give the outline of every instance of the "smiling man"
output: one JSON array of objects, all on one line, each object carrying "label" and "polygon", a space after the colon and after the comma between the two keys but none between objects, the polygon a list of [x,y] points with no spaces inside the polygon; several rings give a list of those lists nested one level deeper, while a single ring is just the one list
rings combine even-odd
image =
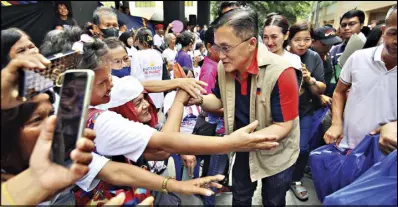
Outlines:
[{"label": "smiling man", "polygon": [[258,43],[258,18],[256,12],[248,8],[240,8],[228,12],[216,20],[213,50],[219,52],[218,75],[217,82],[212,90],[212,94],[205,95],[199,100],[190,99],[191,103],[200,104],[205,111],[214,112],[224,107],[225,134],[229,134],[255,120],[261,123],[253,134],[268,134],[277,135],[280,146],[263,151],[236,153],[236,158],[232,173],[233,206],[250,206],[252,202],[252,197],[257,185],[258,180],[262,180],[262,191],[263,205],[286,205],[285,196],[292,180],[293,165],[296,161],[299,154],[299,127],[298,108],[299,88],[302,78],[301,72],[296,70],[282,57],[269,52],[264,44]]}]

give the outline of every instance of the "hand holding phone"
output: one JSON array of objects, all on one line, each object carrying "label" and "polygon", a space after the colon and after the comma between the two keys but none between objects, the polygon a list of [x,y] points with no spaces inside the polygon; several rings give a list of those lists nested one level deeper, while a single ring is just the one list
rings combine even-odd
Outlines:
[{"label": "hand holding phone", "polygon": [[29,99],[35,95],[51,88],[55,86],[59,80],[60,75],[67,70],[74,68],[76,68],[78,62],[79,54],[77,51],[72,50],[62,53],[56,54],[47,58],[51,63],[47,65],[46,69],[40,69],[32,67],[26,67],[19,71],[20,77],[19,87],[18,92],[19,92],[19,96],[24,98]]},{"label": "hand holding phone", "polygon": [[88,107],[90,103],[92,88],[94,77],[94,72],[91,70],[68,70],[63,75],[63,81],[60,93],[60,98],[57,115],[56,126],[52,146],[52,156],[55,163],[66,166],[72,164],[70,157],[71,151],[75,148],[76,142],[82,135],[83,131],[86,127],[86,118]]}]

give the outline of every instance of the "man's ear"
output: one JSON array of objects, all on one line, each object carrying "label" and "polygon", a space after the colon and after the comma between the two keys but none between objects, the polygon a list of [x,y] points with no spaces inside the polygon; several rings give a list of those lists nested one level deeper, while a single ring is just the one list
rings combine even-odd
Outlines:
[{"label": "man's ear", "polygon": [[383,25],[381,27],[382,35],[384,35],[386,27],[387,26]]},{"label": "man's ear", "polygon": [[250,48],[249,47],[250,51],[252,51],[256,48],[258,40],[257,41],[257,37],[252,37],[249,42]]}]

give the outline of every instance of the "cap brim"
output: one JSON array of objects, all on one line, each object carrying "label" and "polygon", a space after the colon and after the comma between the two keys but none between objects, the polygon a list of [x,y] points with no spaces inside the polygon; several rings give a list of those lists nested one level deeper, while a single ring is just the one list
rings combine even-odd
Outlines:
[{"label": "cap brim", "polygon": [[326,45],[333,45],[339,43],[343,42],[342,41],[342,39],[336,36],[331,38],[321,40],[322,43]]}]

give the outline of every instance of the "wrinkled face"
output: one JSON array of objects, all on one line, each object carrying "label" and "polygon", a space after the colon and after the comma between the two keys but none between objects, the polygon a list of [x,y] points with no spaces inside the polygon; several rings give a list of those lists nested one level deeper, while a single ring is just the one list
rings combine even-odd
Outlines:
[{"label": "wrinkled face", "polygon": [[64,4],[59,4],[57,10],[58,8],[58,13],[62,16],[67,16],[69,12],[67,8]]},{"label": "wrinkled face", "polygon": [[100,25],[98,25],[100,29],[107,29],[114,28],[119,29],[118,20],[117,22],[117,17],[113,15],[108,14],[104,12],[100,16]]},{"label": "wrinkled face", "polygon": [[274,53],[278,53],[277,52],[282,50],[283,52],[283,44],[285,40],[286,38],[287,40],[288,35],[283,35],[282,30],[283,29],[279,27],[274,25],[272,25],[264,28],[263,35],[263,41],[266,46],[267,46],[268,50]]},{"label": "wrinkled face", "polygon": [[387,23],[389,23],[384,27],[382,27],[383,35],[383,43],[385,47],[388,54],[388,55],[392,56],[396,58],[397,56],[397,10],[395,10],[391,15]]},{"label": "wrinkled face", "polygon": [[110,101],[110,93],[113,86],[112,80],[110,63],[108,62],[100,61],[102,62],[99,67],[95,70],[95,77],[93,87],[90,105],[94,106],[107,103]]},{"label": "wrinkled face", "polygon": [[108,50],[111,57],[112,58],[111,63],[111,68],[115,70],[121,69],[124,67],[130,67],[131,65],[130,59],[126,51],[123,47],[120,46],[113,49],[110,49]]},{"label": "wrinkled face", "polygon": [[312,47],[316,52],[320,53],[325,54],[329,52],[332,46],[333,45],[327,45],[323,44],[320,40],[314,40],[312,43]]},{"label": "wrinkled face", "polygon": [[343,39],[346,40],[350,39],[350,37],[354,34],[359,34],[361,30],[362,25],[361,25],[358,17],[354,17],[352,18],[345,18],[341,21],[340,28],[341,34]]},{"label": "wrinkled face", "polygon": [[220,48],[215,50],[219,50],[219,59],[223,62],[224,70],[227,72],[232,72],[238,70],[243,70],[247,68],[251,59],[252,53],[256,46],[257,42],[255,37],[250,38],[245,41],[235,35],[232,27],[226,26],[222,26],[215,31],[214,36],[214,43],[213,48]]},{"label": "wrinkled face", "polygon": [[174,47],[176,43],[176,38],[174,34],[171,34],[170,38],[168,39],[168,43],[169,47]]},{"label": "wrinkled face", "polygon": [[34,148],[36,142],[40,134],[42,127],[44,127],[44,124],[43,124],[48,117],[54,114],[54,109],[52,105],[49,100],[47,100],[40,102],[39,105],[32,115],[31,117],[26,123],[22,129],[21,136],[19,143],[21,150],[23,159],[28,162]]},{"label": "wrinkled face", "polygon": [[9,55],[11,60],[21,55],[32,54],[36,54],[40,52],[33,42],[32,43],[30,39],[27,35],[23,34],[20,40],[19,40],[11,47]]},{"label": "wrinkled face", "polygon": [[143,124],[150,122],[152,118],[151,114],[149,112],[149,102],[144,98],[144,94],[142,93],[136,98],[132,100],[136,114],[137,117],[140,123],[145,123]]},{"label": "wrinkled face", "polygon": [[291,40],[290,43],[291,48],[291,52],[299,56],[301,56],[306,53],[310,46],[311,46],[312,42],[311,36],[309,31],[299,31],[301,32],[297,32]]}]

